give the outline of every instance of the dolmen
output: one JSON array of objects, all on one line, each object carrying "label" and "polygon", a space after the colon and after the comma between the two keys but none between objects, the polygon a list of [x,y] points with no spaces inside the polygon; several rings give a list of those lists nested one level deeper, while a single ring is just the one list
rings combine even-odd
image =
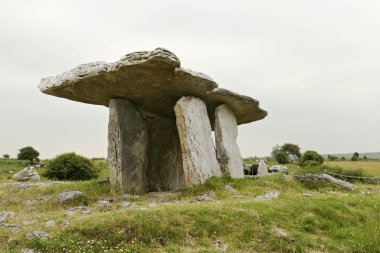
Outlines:
[{"label": "dolmen", "polygon": [[[95,62],[81,65],[60,75],[42,79],[38,87],[43,93],[80,102],[109,107],[108,148],[109,178],[112,189],[121,193],[139,194],[150,191],[165,190],[175,190],[203,184],[209,177],[226,175],[235,178],[244,178],[240,152],[236,140],[239,132],[236,126],[266,118],[267,112],[261,109],[257,100],[218,87],[217,83],[207,75],[182,68],[179,60],[175,54],[163,48],[158,48],[154,50],[130,53],[113,63]],[[212,131],[215,131],[215,147],[212,137]]]}]

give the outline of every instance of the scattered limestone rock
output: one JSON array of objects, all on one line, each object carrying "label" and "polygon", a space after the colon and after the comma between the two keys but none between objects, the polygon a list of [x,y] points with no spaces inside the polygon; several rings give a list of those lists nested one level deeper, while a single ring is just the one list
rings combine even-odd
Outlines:
[{"label": "scattered limestone rock", "polygon": [[22,249],[21,253],[34,253],[36,252],[32,249]]},{"label": "scattered limestone rock", "polygon": [[282,165],[274,165],[272,166],[268,169],[269,174],[270,173],[281,173],[288,174],[288,168],[286,166]]},{"label": "scattered limestone rock", "polygon": [[255,199],[259,201],[266,201],[274,199],[277,199],[279,197],[280,193],[279,191],[267,191],[265,195],[257,196]]},{"label": "scattered limestone rock", "polygon": [[101,185],[105,185],[110,184],[110,180],[108,176],[107,178],[99,180],[99,181],[96,182]]},{"label": "scattered limestone rock", "polygon": [[122,203],[122,208],[125,209],[132,208],[136,206],[135,203],[124,201]]},{"label": "scattered limestone rock", "polygon": [[239,191],[232,187],[228,185],[225,185],[224,187],[224,191],[225,190],[234,194],[238,194],[239,192]]},{"label": "scattered limestone rock", "polygon": [[288,232],[282,229],[278,228],[274,229],[273,231],[276,236],[282,237],[286,237],[288,236]]},{"label": "scattered limestone rock", "polygon": [[61,224],[64,226],[66,226],[70,225],[70,222],[66,220],[63,220]]},{"label": "scattered limestone rock", "polygon": [[31,225],[37,222],[36,221],[36,220],[29,219],[31,220],[27,220],[23,221],[23,225]]},{"label": "scattered limestone rock", "polygon": [[343,180],[335,178],[327,174],[308,174],[304,175],[300,175],[294,176],[295,179],[299,181],[306,181],[323,182],[332,183],[340,186],[350,191],[352,191],[354,187],[352,184]]},{"label": "scattered limestone rock", "polygon": [[54,227],[56,224],[54,220],[50,220],[45,223],[45,227]]},{"label": "scattered limestone rock", "polygon": [[16,230],[21,230],[22,227],[21,226],[17,224],[1,223],[0,224],[0,228],[10,228]]},{"label": "scattered limestone rock", "polygon": [[219,240],[216,240],[214,243],[215,248],[220,251],[223,252],[227,252],[228,246],[228,244],[226,244]]},{"label": "scattered limestone rock", "polygon": [[98,206],[103,207],[112,207],[112,205],[110,201],[108,200],[99,200],[97,203]]},{"label": "scattered limestone rock", "polygon": [[5,211],[1,211],[0,214],[0,223],[1,223],[9,219],[10,218],[12,218],[16,215],[12,212]]},{"label": "scattered limestone rock", "polygon": [[27,167],[24,169],[20,171],[13,176],[13,180],[14,179],[18,181],[36,181],[40,180],[40,176],[38,174],[35,170],[34,167],[30,166],[32,167]]},{"label": "scattered limestone rock", "polygon": [[315,197],[319,195],[311,193],[310,193],[306,193],[302,195],[305,197]]},{"label": "scattered limestone rock", "polygon": [[197,196],[195,198],[195,200],[200,202],[203,201],[211,201],[216,199],[216,193],[214,191],[210,191],[204,194],[205,195]]},{"label": "scattered limestone rock", "polygon": [[68,203],[74,200],[76,200],[82,198],[86,196],[86,194],[80,191],[67,191],[60,194],[59,193],[58,199],[59,203],[64,204]]},{"label": "scattered limestone rock", "polygon": [[51,197],[46,195],[41,195],[36,199],[42,202],[44,202],[50,200]]},{"label": "scattered limestone rock", "polygon": [[33,231],[27,234],[27,236],[28,239],[37,239],[46,240],[52,237],[51,236],[51,235],[45,232],[41,231]]},{"label": "scattered limestone rock", "polygon": [[26,200],[25,203],[26,206],[33,206],[34,205],[36,201],[34,200]]},{"label": "scattered limestone rock", "polygon": [[76,214],[77,213],[78,213],[82,214],[87,215],[91,213],[91,209],[86,206],[79,206],[72,208],[67,211],[66,213],[68,216],[72,216]]},{"label": "scattered limestone rock", "polygon": [[259,162],[257,174],[257,177],[261,177],[269,175],[268,174],[268,169],[266,164],[264,160],[260,160]]}]

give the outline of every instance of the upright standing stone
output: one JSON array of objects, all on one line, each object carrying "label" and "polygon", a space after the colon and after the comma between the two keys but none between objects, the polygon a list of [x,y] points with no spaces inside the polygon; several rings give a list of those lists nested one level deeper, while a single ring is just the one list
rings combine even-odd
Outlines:
[{"label": "upright standing stone", "polygon": [[108,131],[108,153],[109,173],[110,183],[113,188],[124,193],[141,193],[145,191],[147,187],[146,177],[146,173],[148,165],[148,131],[147,126],[139,112],[135,108],[133,104],[127,100],[114,98],[110,100],[109,107],[110,110]]},{"label": "upright standing stone", "polygon": [[203,183],[207,179],[212,176],[221,176],[221,171],[218,163],[216,159],[216,155],[214,145],[211,136],[211,128],[210,121],[207,114],[207,109],[205,104],[201,99],[193,97],[182,97],[176,104],[174,108],[176,116],[176,121],[181,147],[183,163],[184,176],[186,187]]},{"label": "upright standing stone", "polygon": [[149,167],[147,173],[147,178],[149,185],[149,190],[154,191],[173,190],[185,188],[181,148],[175,120],[168,118],[160,117],[156,117],[149,120]]},{"label": "upright standing stone", "polygon": [[257,175],[258,177],[267,176],[268,174],[268,170],[266,162],[264,160],[260,160],[258,166],[258,170]]},{"label": "upright standing stone", "polygon": [[237,124],[236,119],[232,110],[226,105],[224,104],[217,107],[215,111],[215,140],[217,156],[221,169],[224,175],[228,175],[234,178],[244,178],[243,165],[239,148],[236,141],[238,134]]}]

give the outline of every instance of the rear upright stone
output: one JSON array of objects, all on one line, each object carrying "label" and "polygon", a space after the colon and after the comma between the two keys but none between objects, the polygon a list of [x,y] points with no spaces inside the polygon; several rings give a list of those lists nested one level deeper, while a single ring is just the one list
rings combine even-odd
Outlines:
[{"label": "rear upright stone", "polygon": [[216,146],[217,158],[224,176],[225,175],[231,176],[233,178],[244,178],[243,165],[239,148],[236,141],[238,135],[238,131],[236,119],[234,114],[230,107],[224,104],[217,107],[215,113],[215,142]]},{"label": "rear upright stone", "polygon": [[148,165],[148,131],[147,126],[141,114],[137,111],[132,103],[124,99],[112,98],[109,103],[110,115],[109,115],[108,138],[108,151],[109,175],[111,187],[115,190],[122,193],[130,193],[135,194],[144,193],[147,189],[146,173]]}]

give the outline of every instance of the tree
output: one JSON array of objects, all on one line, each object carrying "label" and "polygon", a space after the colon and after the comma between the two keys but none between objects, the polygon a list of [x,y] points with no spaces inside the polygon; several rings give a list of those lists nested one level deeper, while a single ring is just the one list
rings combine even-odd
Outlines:
[{"label": "tree", "polygon": [[5,159],[9,159],[10,157],[10,155],[8,154],[4,154],[3,157]]},{"label": "tree", "polygon": [[287,154],[289,158],[290,157],[296,158],[294,159],[297,160],[301,157],[301,154],[299,146],[296,144],[288,143],[286,143],[281,146],[281,150]]},{"label": "tree", "polygon": [[358,152],[354,152],[352,158],[351,156],[351,161],[358,161],[359,160],[359,156],[360,156]]},{"label": "tree", "polygon": [[290,162],[289,159],[288,155],[284,151],[280,150],[275,154],[275,159],[278,163],[282,164],[286,164]]},{"label": "tree", "polygon": [[339,159],[342,160],[346,160],[346,157],[343,156]]},{"label": "tree", "polygon": [[19,154],[17,155],[17,159],[20,160],[29,160],[32,165],[35,160],[37,161],[39,154],[39,152],[32,147],[31,146],[27,146],[27,147],[22,148],[19,150]]},{"label": "tree", "polygon": [[308,150],[310,151],[306,151],[301,157],[300,161],[300,165],[305,167],[312,166],[316,166],[320,165],[324,162],[324,158],[319,154],[315,151],[314,151]]},{"label": "tree", "polygon": [[367,160],[368,159],[367,155],[364,155],[363,158],[363,160]]}]

